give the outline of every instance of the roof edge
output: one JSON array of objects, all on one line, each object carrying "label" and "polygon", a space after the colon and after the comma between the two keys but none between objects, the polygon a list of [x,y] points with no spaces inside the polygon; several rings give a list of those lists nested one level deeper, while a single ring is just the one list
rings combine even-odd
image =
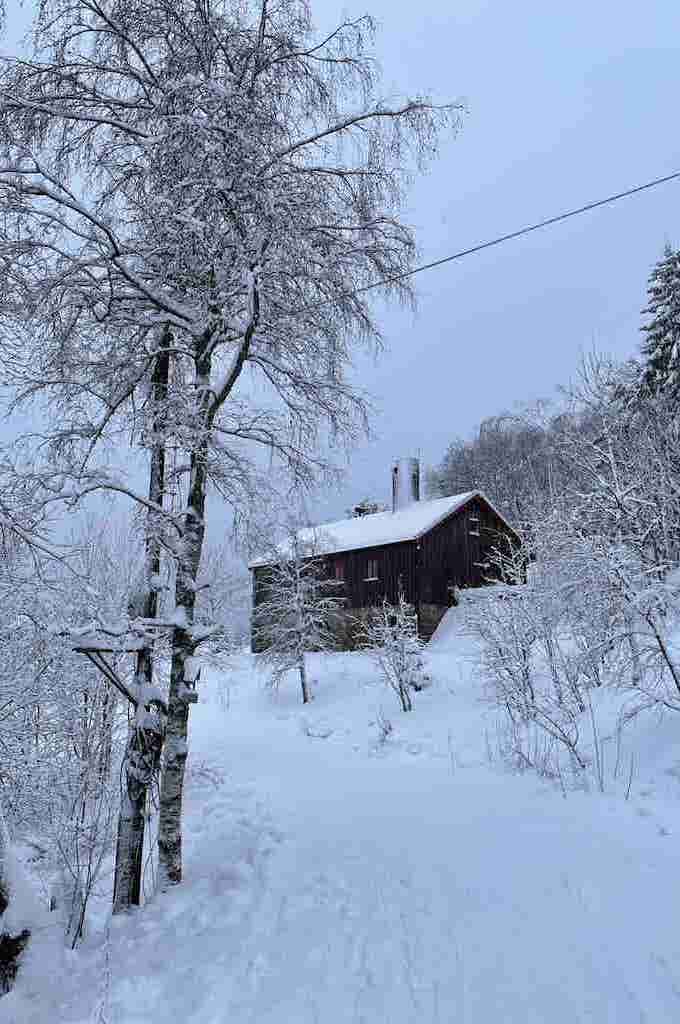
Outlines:
[{"label": "roof edge", "polygon": [[[483,491],[476,489],[467,493],[463,500],[454,509],[442,513],[435,521],[430,523],[427,527],[411,536],[395,540],[336,548],[328,554],[337,555],[355,551],[394,546],[399,544],[410,543],[419,540],[449,518],[455,516],[476,498],[482,499],[495,515],[510,529],[520,542],[521,537],[518,531],[490,500]],[[258,568],[264,568],[273,563],[267,559],[260,557],[248,562],[247,566],[248,570],[254,570]],[[323,530],[323,524],[318,529]]]},{"label": "roof edge", "polygon": [[418,534],[414,536],[413,540],[419,540],[447,519],[456,515],[467,506],[470,502],[476,498],[481,498],[500,520],[512,531],[519,541],[521,541],[521,537],[518,531],[490,500],[482,490],[475,490],[468,493],[468,496],[453,510],[443,514],[441,517],[424,529]]},{"label": "roof edge", "polygon": [[[420,534],[400,539],[367,544],[362,544],[340,548],[335,548],[330,552],[309,556],[321,558],[344,554],[360,550],[369,550],[372,548],[379,548],[411,543],[419,539]],[[274,563],[260,558],[247,564],[248,570],[252,569],[265,567]],[[439,520],[436,525],[442,520]]]},{"label": "roof edge", "polygon": [[467,492],[467,494],[462,501],[453,509],[443,513],[441,516],[418,533],[414,535],[413,540],[419,540],[429,532],[434,529],[447,519],[457,514],[470,503],[469,502],[479,495],[481,495],[481,492],[475,491]]}]

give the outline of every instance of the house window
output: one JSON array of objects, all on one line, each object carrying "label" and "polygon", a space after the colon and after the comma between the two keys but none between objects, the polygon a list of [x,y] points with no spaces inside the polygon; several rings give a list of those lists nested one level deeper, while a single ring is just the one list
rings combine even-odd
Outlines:
[{"label": "house window", "polygon": [[345,580],[345,564],[344,559],[338,559],[335,561],[334,572],[336,581],[341,582]]},{"label": "house window", "polygon": [[379,578],[378,559],[374,558],[369,558],[367,561],[367,567],[365,579],[367,581],[371,581],[378,580]]}]

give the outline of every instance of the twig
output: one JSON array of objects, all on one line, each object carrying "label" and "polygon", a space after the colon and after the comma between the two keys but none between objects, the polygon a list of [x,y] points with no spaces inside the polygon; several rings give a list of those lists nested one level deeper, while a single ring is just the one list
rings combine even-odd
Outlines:
[{"label": "twig", "polygon": [[630,797],[633,777],[634,771],[634,764],[635,762],[634,753],[631,753],[630,762],[630,768],[628,782],[625,799],[628,801]]}]

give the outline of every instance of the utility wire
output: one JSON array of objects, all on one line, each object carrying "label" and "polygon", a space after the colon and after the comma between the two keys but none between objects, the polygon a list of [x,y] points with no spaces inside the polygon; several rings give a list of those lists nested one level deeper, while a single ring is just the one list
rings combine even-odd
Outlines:
[{"label": "utility wire", "polygon": [[[450,255],[368,284],[358,288],[342,293],[340,297],[349,297],[359,295],[379,287],[396,283],[423,272],[443,265],[528,234],[598,208],[680,178],[680,170],[623,191],[589,203],[582,206],[559,214],[530,225],[454,253]],[[326,300],[303,308],[293,313],[303,313],[327,305]]]}]

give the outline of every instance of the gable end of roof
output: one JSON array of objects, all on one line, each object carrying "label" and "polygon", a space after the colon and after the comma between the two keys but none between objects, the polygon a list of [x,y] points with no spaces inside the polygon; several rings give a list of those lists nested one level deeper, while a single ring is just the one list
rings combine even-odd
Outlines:
[{"label": "gable end of roof", "polygon": [[[314,528],[305,528],[297,534],[301,542],[310,544],[310,554],[331,555],[417,541],[449,518],[458,514],[476,499],[481,499],[501,521],[519,539],[517,532],[481,491],[476,490],[413,504],[396,512],[383,512],[360,518],[347,519]],[[273,556],[254,558],[249,564],[250,569],[260,568],[272,563]],[[287,546],[285,543],[278,549],[284,557]]]}]

